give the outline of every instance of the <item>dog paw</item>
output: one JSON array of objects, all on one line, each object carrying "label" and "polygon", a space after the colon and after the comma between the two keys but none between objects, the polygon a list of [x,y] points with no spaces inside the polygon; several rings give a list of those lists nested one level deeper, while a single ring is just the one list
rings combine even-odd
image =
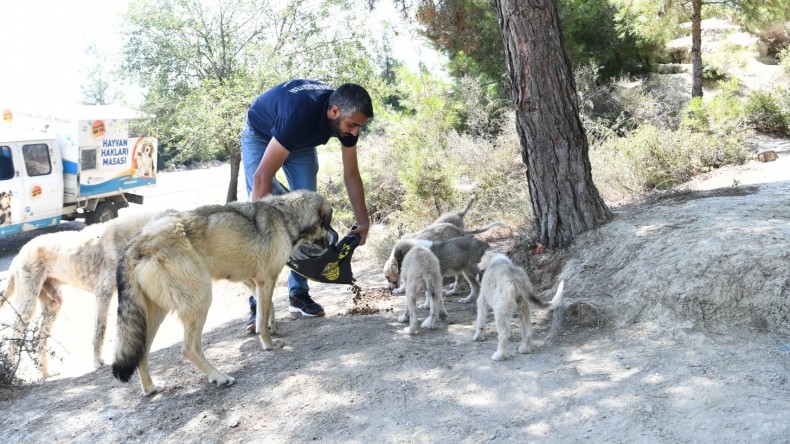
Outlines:
[{"label": "dog paw", "polygon": [[94,360],[94,368],[97,370],[103,367],[106,364],[102,361],[104,360]]},{"label": "dog paw", "polygon": [[284,341],[277,339],[270,339],[269,344],[268,344],[262,339],[261,338],[261,343],[263,350],[268,351],[279,349],[283,348],[285,344]]},{"label": "dog paw", "polygon": [[449,289],[445,293],[445,295],[451,296],[456,294],[458,293],[457,289],[453,288]]},{"label": "dog paw", "polygon": [[413,335],[417,334],[417,330],[412,328],[413,327],[405,327],[404,330],[404,334],[407,335]]},{"label": "dog paw", "polygon": [[430,303],[423,303],[417,306],[419,307],[417,308],[422,309],[428,309],[430,307]]},{"label": "dog paw", "polygon": [[42,370],[42,375],[43,379],[46,379],[54,377],[60,375],[60,372],[54,372],[46,370]]},{"label": "dog paw", "polygon": [[531,348],[528,346],[521,346],[518,348],[518,352],[522,354],[527,354],[531,353]]},{"label": "dog paw", "polygon": [[475,333],[472,338],[473,341],[480,342],[484,341],[484,335],[480,332],[479,331]]},{"label": "dog paw", "polygon": [[399,288],[392,290],[392,294],[395,295],[401,295],[405,294],[405,289],[403,288]]},{"label": "dog paw", "polygon": [[145,389],[143,389],[143,392],[144,396],[151,396],[164,390],[164,387],[155,384],[150,387],[151,388]]},{"label": "dog paw", "polygon": [[235,378],[220,373],[216,375],[209,378],[209,382],[216,384],[217,387],[225,387],[233,385],[235,382]]},{"label": "dog paw", "polygon": [[490,358],[494,361],[503,361],[507,359],[507,354],[503,352],[497,351]]},{"label": "dog paw", "polygon": [[476,299],[475,298],[473,295],[470,295],[466,297],[458,300],[459,303],[463,303],[464,304],[472,302]]},{"label": "dog paw", "polygon": [[432,329],[430,330],[436,329],[436,324],[435,319],[432,317],[434,316],[430,316],[424,320],[421,325],[422,328]]},{"label": "dog paw", "polygon": [[408,315],[405,314],[398,317],[398,322],[400,323],[404,323],[408,322],[409,318]]}]

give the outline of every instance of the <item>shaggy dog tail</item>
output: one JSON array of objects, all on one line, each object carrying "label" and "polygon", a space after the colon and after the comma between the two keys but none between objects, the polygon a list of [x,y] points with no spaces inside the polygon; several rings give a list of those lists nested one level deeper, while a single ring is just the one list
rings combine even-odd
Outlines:
[{"label": "shaggy dog tail", "polygon": [[6,288],[4,293],[0,293],[0,308],[13,296],[15,289],[15,273],[9,271]]},{"label": "shaggy dog tail", "polygon": [[117,323],[117,342],[115,352],[115,357],[112,367],[113,376],[123,382],[128,382],[138,365],[142,361],[146,346],[147,319],[144,305],[142,290],[134,278],[134,261],[130,261],[128,256],[124,254],[119,262],[116,273],[118,296]]},{"label": "shaggy dog tail", "polygon": [[563,299],[564,280],[562,280],[559,285],[555,294],[552,300],[548,303],[542,301],[536,298],[532,293],[528,293],[529,302],[543,309],[547,309],[552,310],[556,309],[561,303]]}]

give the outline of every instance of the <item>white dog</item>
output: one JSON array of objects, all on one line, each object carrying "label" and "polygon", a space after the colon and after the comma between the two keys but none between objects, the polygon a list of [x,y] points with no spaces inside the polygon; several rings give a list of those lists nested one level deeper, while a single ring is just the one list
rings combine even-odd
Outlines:
[{"label": "white dog", "polygon": [[522,337],[518,353],[529,353],[532,337],[530,310],[530,304],[545,309],[552,310],[559,306],[563,298],[564,281],[560,282],[555,295],[550,303],[544,303],[535,297],[533,287],[525,270],[517,266],[504,254],[487,252],[480,261],[479,268],[484,274],[481,284],[480,295],[477,300],[477,327],[472,340],[482,341],[489,307],[493,310],[498,336],[498,349],[490,358],[495,361],[500,361],[507,358],[507,345],[510,335],[509,320],[515,310],[518,315]]},{"label": "white dog", "polygon": [[[24,245],[9,267],[6,298],[12,300],[20,317],[15,328],[15,338],[19,339],[24,331],[24,324],[34,317],[37,299],[41,303],[42,318],[41,337],[39,345],[39,358],[41,365],[41,372],[44,377],[51,376],[48,367],[47,338],[62,304],[61,286],[65,285],[93,292],[96,297],[95,323],[93,344],[95,369],[104,366],[101,357],[110,302],[116,291],[116,269],[119,258],[131,239],[150,221],[167,213],[144,213],[130,215],[104,223],[91,225],[78,232],[68,231],[44,234],[34,238]],[[0,307],[6,301],[0,298]]]}]

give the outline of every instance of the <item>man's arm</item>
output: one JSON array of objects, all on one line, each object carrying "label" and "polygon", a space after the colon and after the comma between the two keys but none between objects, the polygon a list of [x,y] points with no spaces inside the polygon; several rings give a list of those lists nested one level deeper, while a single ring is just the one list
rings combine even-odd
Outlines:
[{"label": "man's arm", "polygon": [[365,244],[370,224],[366,204],[363,184],[358,167],[357,150],[356,146],[350,148],[342,147],[343,173],[344,181],[350,202],[352,206],[356,221],[356,228],[349,231],[349,234],[357,234],[361,235],[360,246]]},{"label": "man's arm", "polygon": [[276,173],[282,166],[290,153],[287,149],[274,138],[272,138],[269,143],[259,164],[253,176],[253,186],[250,200],[255,201],[270,194],[272,189],[272,182]]}]

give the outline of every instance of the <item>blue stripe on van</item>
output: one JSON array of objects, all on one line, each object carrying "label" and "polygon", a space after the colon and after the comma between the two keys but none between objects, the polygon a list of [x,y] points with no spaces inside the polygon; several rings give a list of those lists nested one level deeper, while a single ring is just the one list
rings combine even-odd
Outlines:
[{"label": "blue stripe on van", "polygon": [[80,184],[79,193],[80,191],[80,196],[88,196],[110,192],[136,188],[153,185],[157,182],[155,178],[133,178],[129,175],[124,175],[124,176],[116,178],[96,184]]},{"label": "blue stripe on van", "polygon": [[64,160],[63,163],[64,173],[76,175],[79,171],[78,166],[79,165],[75,162]]},{"label": "blue stripe on van", "polygon": [[0,226],[0,237],[13,234],[56,225],[60,223],[62,218],[60,215],[56,217],[48,218],[31,221],[27,221],[23,223],[10,225]]}]

